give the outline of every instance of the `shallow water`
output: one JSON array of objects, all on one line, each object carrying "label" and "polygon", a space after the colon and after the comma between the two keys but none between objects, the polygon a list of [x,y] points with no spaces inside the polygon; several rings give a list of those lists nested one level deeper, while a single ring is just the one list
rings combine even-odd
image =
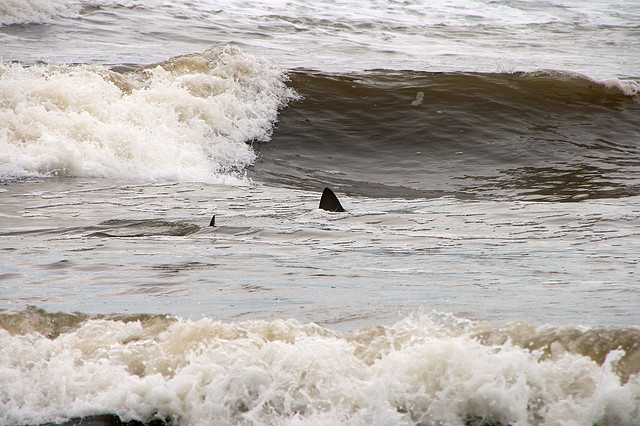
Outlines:
[{"label": "shallow water", "polygon": [[[640,16],[633,2],[500,2],[477,0],[446,2],[379,1],[289,2],[112,0],[74,1],[0,1],[0,424],[94,423],[199,424],[524,424],[635,425],[640,423],[640,244],[639,40]],[[333,187],[346,211],[332,214],[317,207],[324,186]]]},{"label": "shallow water", "polygon": [[[329,213],[317,209],[319,193],[256,185],[242,187],[181,183],[151,184],[70,178],[62,179],[33,179],[5,184],[3,196],[3,306],[37,305],[51,311],[170,313],[193,318],[204,316],[220,319],[285,317],[350,329],[360,325],[377,325],[419,309],[447,312],[472,319],[493,320],[515,319],[535,323],[633,326],[639,323],[637,277],[640,252],[637,244],[640,210],[637,197],[566,204],[514,201],[459,200],[454,198],[402,199],[343,197],[346,213]],[[216,227],[208,227],[211,215],[216,214]]]}]

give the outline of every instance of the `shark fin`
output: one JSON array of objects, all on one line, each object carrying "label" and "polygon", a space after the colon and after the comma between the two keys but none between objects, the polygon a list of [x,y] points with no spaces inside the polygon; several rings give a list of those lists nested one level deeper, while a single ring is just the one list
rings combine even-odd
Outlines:
[{"label": "shark fin", "polygon": [[319,208],[327,211],[334,212],[343,212],[345,211],[338,199],[331,189],[330,190],[327,186],[324,190],[320,201]]}]

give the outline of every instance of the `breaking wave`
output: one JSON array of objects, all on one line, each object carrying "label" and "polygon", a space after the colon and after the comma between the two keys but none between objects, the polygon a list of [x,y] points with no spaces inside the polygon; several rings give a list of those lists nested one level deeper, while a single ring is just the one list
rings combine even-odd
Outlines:
[{"label": "breaking wave", "polygon": [[242,169],[254,161],[255,155],[247,142],[268,139],[280,108],[295,97],[294,91],[286,87],[284,74],[264,61],[231,48],[214,48],[205,52],[182,56],[134,70],[119,68],[120,72],[98,65],[29,66],[1,63],[0,71],[0,176],[7,177],[31,175],[102,177],[116,179],[198,181],[222,183],[242,181]]},{"label": "breaking wave", "polygon": [[117,415],[122,421],[158,419],[173,424],[231,424],[242,423],[279,424],[570,424],[637,424],[640,419],[640,375],[640,330],[609,327],[587,328],[538,326],[510,322],[499,326],[460,320],[447,315],[413,315],[391,326],[367,328],[344,334],[312,324],[302,324],[291,320],[219,322],[204,318],[195,322],[162,315],[132,315],[90,316],[86,314],[47,313],[34,307],[24,311],[0,313],[0,380],[1,422],[6,423],[38,423],[105,414]]}]

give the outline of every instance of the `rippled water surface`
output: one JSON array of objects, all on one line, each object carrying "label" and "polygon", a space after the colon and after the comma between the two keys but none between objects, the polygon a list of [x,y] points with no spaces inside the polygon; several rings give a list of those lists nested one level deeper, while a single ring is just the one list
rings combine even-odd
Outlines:
[{"label": "rippled water surface", "polygon": [[[640,211],[636,197],[610,202],[606,200],[563,204],[537,202],[460,200],[453,198],[421,199],[376,199],[361,197],[343,197],[346,213],[329,213],[317,209],[319,193],[255,186],[238,188],[203,184],[141,184],[77,178],[15,182],[4,186],[3,199],[3,306],[34,304],[52,311],[69,310],[110,313],[115,311],[169,313],[195,318],[207,316],[219,319],[289,317],[350,329],[360,324],[372,325],[393,319],[418,309],[437,310],[475,319],[517,319],[539,323],[548,321],[564,323],[630,325],[638,324],[636,277],[640,252],[637,242]],[[208,227],[212,214],[216,215],[216,227]]]}]

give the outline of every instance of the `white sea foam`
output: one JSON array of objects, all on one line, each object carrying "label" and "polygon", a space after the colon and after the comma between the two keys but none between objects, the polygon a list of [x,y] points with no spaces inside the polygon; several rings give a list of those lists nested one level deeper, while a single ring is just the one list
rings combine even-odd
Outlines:
[{"label": "white sea foam", "polygon": [[616,90],[627,96],[633,97],[635,101],[640,103],[640,80],[621,80],[617,78],[609,78],[603,80],[602,83],[606,88]]},{"label": "white sea foam", "polygon": [[74,2],[66,0],[2,0],[0,3],[0,27],[3,26],[17,24],[22,25],[48,23],[52,21],[55,16],[73,16],[77,14],[79,10],[79,5]]},{"label": "white sea foam", "polygon": [[101,66],[31,66],[3,63],[0,70],[0,176],[31,175],[66,175],[148,180],[168,180],[222,182],[237,181],[233,174],[254,161],[255,155],[247,142],[253,140],[267,140],[279,109],[295,94],[285,86],[282,73],[263,61],[232,48],[215,48],[203,53],[183,56],[131,73],[119,74]]},{"label": "white sea foam", "polygon": [[15,25],[46,24],[54,22],[56,17],[78,17],[83,8],[89,7],[110,8],[124,7],[125,8],[151,8],[161,6],[162,2],[159,0],[95,0],[91,1],[71,0],[0,0],[0,26]]},{"label": "white sea foam", "polygon": [[528,350],[509,342],[498,344],[480,343],[477,334],[482,324],[463,325],[437,322],[426,316],[414,316],[390,327],[379,327],[343,334],[316,326],[281,320],[222,323],[204,319],[195,322],[154,320],[128,322],[92,320],[52,340],[38,334],[14,335],[0,328],[0,423],[30,423],[103,413],[116,413],[125,420],[161,417],[186,425],[247,423],[260,424],[462,424],[466,421],[511,424],[639,424],[640,375],[634,374],[625,383],[612,371],[624,352],[612,350],[601,366],[588,357],[564,350],[559,344],[552,344],[548,354]]}]

